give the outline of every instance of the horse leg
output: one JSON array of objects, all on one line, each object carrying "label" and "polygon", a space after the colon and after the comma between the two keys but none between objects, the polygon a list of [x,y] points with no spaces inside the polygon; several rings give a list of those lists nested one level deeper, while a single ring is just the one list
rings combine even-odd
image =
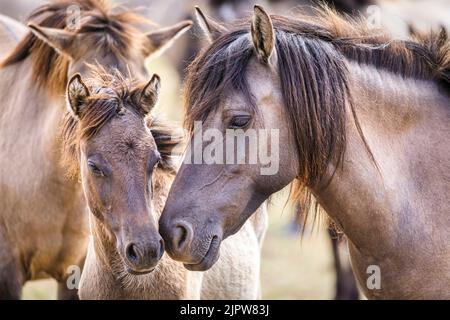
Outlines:
[{"label": "horse leg", "polygon": [[58,300],[79,300],[78,291],[78,289],[69,289],[67,285],[66,281],[61,281],[63,282],[58,282],[58,287],[57,294]]},{"label": "horse leg", "polygon": [[332,244],[332,248],[336,273],[336,285],[335,300],[357,300],[359,297],[359,293],[356,281],[348,257],[346,262],[340,259],[348,256],[341,251],[345,251],[345,245],[341,243],[337,234],[333,228],[329,226],[328,231]]},{"label": "horse leg", "polygon": [[6,241],[4,241],[4,237],[0,233],[0,300],[17,300],[21,298],[21,294],[22,288],[24,281],[24,276],[17,264]]},{"label": "horse leg", "polygon": [[21,297],[21,292],[23,281],[20,279],[23,278],[19,276],[17,268],[14,264],[5,264],[3,260],[0,265],[0,300],[19,300]]}]

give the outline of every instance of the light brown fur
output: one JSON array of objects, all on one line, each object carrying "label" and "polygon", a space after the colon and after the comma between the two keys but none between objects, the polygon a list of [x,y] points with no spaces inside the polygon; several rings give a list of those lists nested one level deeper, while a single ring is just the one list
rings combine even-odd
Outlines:
[{"label": "light brown fur", "polygon": [[[76,104],[81,101],[79,113],[67,112],[63,133],[66,165],[74,169],[80,177],[90,211],[89,217],[91,234],[87,257],[80,285],[80,298],[86,299],[255,299],[259,297],[259,280],[260,248],[266,228],[266,210],[262,207],[238,234],[226,241],[221,251],[221,257],[215,267],[205,273],[191,272],[185,269],[182,264],[164,255],[161,260],[153,255],[154,239],[159,239],[156,225],[162,210],[178,165],[173,152],[182,142],[182,138],[175,129],[150,115],[143,121],[152,107],[142,108],[138,98],[144,86],[130,82],[119,75],[111,76],[100,70],[96,77],[88,81],[89,85],[69,85],[69,103]],[[152,257],[142,257],[142,261],[130,262],[125,250],[129,242],[138,244],[141,250]],[[85,162],[95,161],[106,174],[96,178]],[[146,171],[146,163],[153,163],[153,158],[158,152],[161,158],[152,171]],[[83,95],[84,88],[98,94]],[[150,182],[153,187],[145,189]],[[145,273],[137,276],[133,272]]]},{"label": "light brown fur", "polygon": [[[190,188],[191,197],[179,199],[170,194],[160,221],[160,231],[167,244],[177,236],[172,223],[193,222],[189,246],[173,246],[167,248],[171,256],[186,263],[198,261],[199,253],[190,249],[201,243],[209,243],[209,236],[197,231],[198,226],[206,227],[222,240],[239,229],[252,210],[273,193],[295,180],[300,189],[314,196],[330,217],[348,238],[351,258],[360,286],[368,298],[399,299],[448,299],[450,282],[450,232],[450,165],[449,131],[450,108],[450,44],[445,32],[430,35],[418,41],[396,41],[375,30],[366,30],[363,25],[346,21],[327,9],[322,13],[324,18],[301,18],[297,20],[266,15],[261,7],[256,7],[252,23],[263,23],[266,27],[252,27],[252,37],[248,33],[249,27],[239,26],[222,35],[193,63],[187,85],[188,126],[196,120],[204,122],[204,129],[213,127],[223,131],[228,124],[218,121],[228,109],[252,115],[252,126],[279,130],[280,143],[279,172],[272,176],[261,176],[257,167],[223,166],[183,165],[173,184],[172,191]],[[270,25],[274,26],[277,42],[269,51],[261,47],[268,35],[262,34]],[[373,264],[380,268],[380,288],[371,288],[367,285]],[[223,205],[228,197],[242,204],[232,209]],[[215,252],[207,251],[207,255],[214,257]],[[188,211],[180,208],[196,208]]]},{"label": "light brown fur", "polygon": [[[32,31],[18,45],[3,62],[0,71],[0,87],[2,91],[2,99],[0,107],[0,269],[0,298],[20,298],[22,285],[28,280],[53,277],[64,286],[69,265],[83,265],[88,237],[88,220],[81,188],[77,180],[69,179],[66,171],[60,163],[60,145],[59,127],[64,111],[63,89],[66,85],[67,77],[76,72],[85,73],[87,62],[95,62],[127,72],[131,71],[137,77],[146,77],[144,60],[150,52],[142,49],[153,47],[152,37],[158,30],[150,34],[136,33],[131,26],[135,21],[130,13],[122,14],[120,21],[113,22],[116,16],[109,13],[106,1],[78,0],[86,22],[96,21],[105,28],[85,30],[80,34],[59,30],[65,27],[67,7],[74,3],[70,1],[57,1],[39,8],[31,15],[35,24],[43,21],[45,28],[34,25]],[[133,36],[133,42],[123,41],[123,34],[116,34],[112,37],[110,28],[118,23]],[[72,45],[61,48],[61,42],[50,37],[56,32],[66,39],[73,39]],[[187,29],[190,22],[178,27],[178,33],[171,32],[165,39],[170,40]],[[115,50],[118,44],[121,50]],[[99,48],[97,43],[104,43]],[[97,41],[95,46],[92,41]]]}]

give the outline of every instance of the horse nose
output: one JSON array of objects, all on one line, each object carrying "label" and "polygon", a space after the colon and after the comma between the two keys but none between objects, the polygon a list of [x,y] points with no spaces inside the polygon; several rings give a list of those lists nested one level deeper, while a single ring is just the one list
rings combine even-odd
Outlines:
[{"label": "horse nose", "polygon": [[173,241],[173,245],[176,250],[180,252],[183,252],[188,248],[192,241],[193,235],[193,229],[191,225],[186,222],[177,222],[174,229]]},{"label": "horse nose", "polygon": [[165,239],[168,246],[169,253],[175,256],[182,256],[188,249],[193,239],[193,229],[191,225],[187,222],[183,221],[176,221],[171,228],[163,225],[160,226],[160,231]]},{"label": "horse nose", "polygon": [[161,258],[164,252],[164,243],[161,237],[157,237],[159,238],[145,243],[135,242],[131,242],[126,246],[125,253],[126,258],[133,270],[138,272],[143,271],[147,271],[156,267],[157,263]]}]

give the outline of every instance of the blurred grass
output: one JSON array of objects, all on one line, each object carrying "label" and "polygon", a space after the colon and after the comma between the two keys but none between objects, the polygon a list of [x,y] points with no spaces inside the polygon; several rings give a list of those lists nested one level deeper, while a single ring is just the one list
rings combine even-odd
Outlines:
[{"label": "blurred grass", "polygon": [[22,295],[22,299],[29,300],[55,300],[57,295],[57,285],[56,281],[48,279],[50,280],[43,280],[31,281],[27,283],[23,288]]},{"label": "blurred grass", "polygon": [[[286,189],[273,196],[269,206],[269,229],[263,247],[261,272],[262,296],[266,299],[329,299],[333,298],[334,271],[332,262],[331,247],[329,241],[323,228],[317,227],[312,231],[308,228],[302,240],[299,234],[294,234],[287,229],[292,218],[292,209],[289,205],[283,210],[287,195]],[[181,101],[181,81],[177,71],[167,57],[162,56],[149,63],[149,70],[160,75],[162,80],[161,97],[155,112],[159,116],[176,121],[181,121],[183,117],[183,109]],[[27,283],[23,290],[23,299],[56,299],[57,283],[52,280],[40,280]]]}]

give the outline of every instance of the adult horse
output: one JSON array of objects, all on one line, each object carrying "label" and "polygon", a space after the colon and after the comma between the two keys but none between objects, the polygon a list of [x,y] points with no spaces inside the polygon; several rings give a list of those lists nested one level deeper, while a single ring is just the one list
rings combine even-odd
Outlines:
[{"label": "adult horse", "polygon": [[[284,149],[279,154],[279,170],[275,175],[261,175],[262,164],[183,164],[174,182],[160,221],[160,230],[170,255],[190,268],[206,270],[216,262],[220,241],[237,231],[255,209],[273,193],[295,180],[300,187],[305,203],[313,195],[348,238],[352,264],[362,289],[368,298],[450,298],[450,231],[450,147],[450,48],[446,33],[432,34],[421,42],[394,40],[380,31],[367,29],[364,25],[346,21],[331,11],[323,10],[321,17],[292,19],[278,16],[269,16],[260,6],[255,6],[251,23],[237,23],[229,29],[205,19],[202,24],[215,40],[192,64],[186,86],[187,123],[191,128],[197,120],[203,124],[203,130],[214,128],[223,133],[228,129],[265,128],[273,138],[277,132]],[[189,190],[189,196],[177,198],[179,190]],[[237,204],[233,206],[225,205],[229,200]]]},{"label": "adult horse", "polygon": [[[328,234],[331,245],[336,278],[334,298],[338,300],[349,299],[357,299],[359,295],[357,285],[351,268],[347,250],[345,237],[338,236],[332,227],[328,227]],[[240,1],[230,0],[212,0],[205,1],[211,15],[226,23],[230,23],[237,18],[244,18],[247,14],[247,9],[259,1],[252,0]],[[268,1],[275,12],[283,12],[290,11],[297,6],[301,6],[305,10],[311,11],[308,14],[314,14],[314,1],[302,0],[285,0],[283,1]],[[327,1],[331,6],[335,7],[337,11],[349,14],[356,14],[361,11],[362,13],[366,7],[370,5],[373,1],[369,0],[359,1],[347,1]],[[186,46],[185,57],[177,62],[184,73],[188,66],[192,61],[200,50],[204,43],[199,37],[186,41]],[[294,222],[296,224],[304,222],[302,216],[304,214],[296,215]],[[300,210],[297,211],[301,214],[301,207],[296,205]],[[301,219],[296,218],[301,216]]]},{"label": "adult horse", "polygon": [[149,114],[157,102],[160,80],[156,75],[147,83],[130,80],[116,72],[108,73],[97,67],[87,81],[76,75],[69,81],[67,99],[69,108],[62,127],[63,145],[65,164],[79,176],[89,209],[91,235],[85,264],[80,284],[79,294],[81,299],[254,299],[259,297],[260,244],[266,229],[266,212],[262,209],[234,236],[224,242],[221,258],[213,268],[203,273],[187,271],[182,265],[163,254],[163,245],[156,226],[178,166],[173,150],[184,140],[178,129]]},{"label": "adult horse", "polygon": [[[146,77],[145,59],[157,50],[166,48],[171,41],[189,28],[192,22],[184,22],[169,28],[159,29],[146,34],[137,30],[134,25],[145,20],[129,12],[114,13],[105,1],[81,0],[77,1],[56,1],[38,8],[30,16],[32,33],[27,34],[2,63],[0,71],[0,85],[2,92],[0,126],[0,298],[20,298],[22,285],[25,281],[53,276],[59,283],[60,297],[76,297],[76,290],[68,291],[65,282],[69,265],[82,266],[86,251],[88,228],[85,206],[80,184],[76,180],[67,178],[67,173],[60,163],[60,138],[58,132],[60,121],[65,111],[63,99],[68,77],[75,72],[85,73],[87,62],[116,68],[124,72],[131,72],[137,77]],[[68,8],[76,4],[80,10],[79,25],[73,29]]]}]

